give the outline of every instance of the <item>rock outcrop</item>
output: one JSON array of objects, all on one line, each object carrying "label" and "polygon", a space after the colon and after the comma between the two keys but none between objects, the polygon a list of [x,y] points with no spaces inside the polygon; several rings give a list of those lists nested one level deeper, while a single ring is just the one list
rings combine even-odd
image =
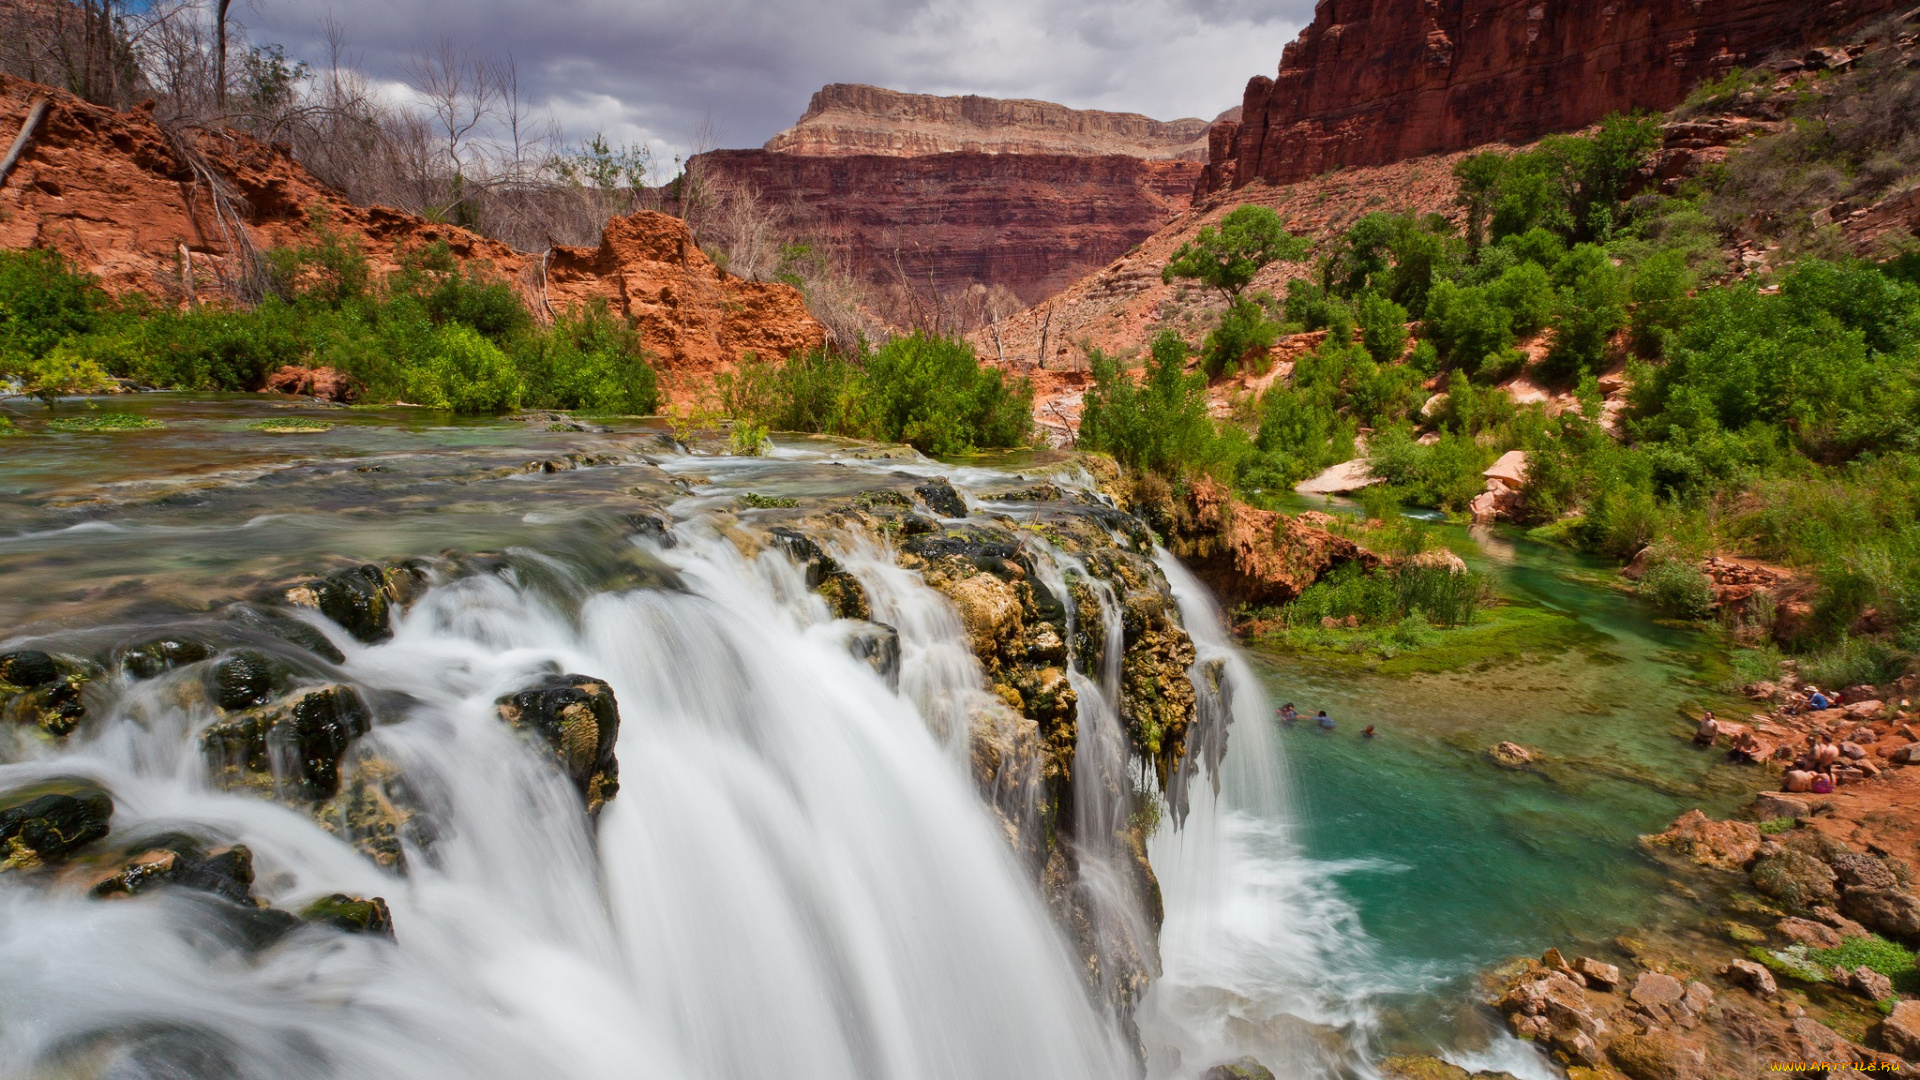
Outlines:
[{"label": "rock outcrop", "polygon": [[1796,48],[1876,14],[1910,6],[1905,0],[1852,0],[1846,3],[1758,0],[1736,4],[1659,0],[1628,4],[1565,0],[1439,0],[1392,4],[1371,0],[1319,0],[1313,20],[1284,51],[1276,78],[1254,77],[1245,90],[1241,120],[1216,122],[1209,135],[1209,163],[1199,188],[1203,194],[1262,181],[1286,184],[1347,166],[1376,165],[1498,142],[1521,144],[1552,132],[1578,129],[1616,111],[1673,107],[1701,80],[1764,59],[1775,50]]},{"label": "rock outcrop", "polygon": [[816,92],[799,122],[770,139],[763,148],[776,153],[812,156],[886,155],[907,157],[951,153],[1125,156],[1149,160],[1176,159],[1204,163],[1207,158],[1209,123],[1196,117],[1163,122],[1138,114],[1080,110],[1038,100],[911,94],[860,84],[831,84]]},{"label": "rock outcrop", "polygon": [[1220,596],[1229,602],[1281,604],[1291,601],[1335,565],[1355,561],[1369,568],[1379,564],[1378,557],[1352,541],[1296,517],[1257,509],[1235,501],[1225,487],[1204,477],[1157,509],[1144,507],[1148,519],[1166,536],[1168,547]]},{"label": "rock outcrop", "polygon": [[[680,371],[702,374],[733,363],[745,352],[777,357],[824,341],[824,329],[808,315],[799,292],[784,284],[749,282],[724,273],[699,251],[683,221],[647,211],[612,221],[596,249],[556,247],[547,258],[390,208],[356,206],[309,174],[285,151],[230,131],[186,141],[154,122],[151,111],[116,112],[45,86],[0,76],[0,139],[11,140],[37,99],[49,99],[53,106],[0,193],[0,248],[46,248],[63,252],[115,294],[144,293],[169,304],[227,296],[246,269],[247,252],[304,242],[316,212],[335,230],[360,239],[375,275],[396,271],[403,253],[441,242],[463,263],[484,264],[517,287],[539,318],[575,302],[599,297],[635,322],[645,346],[658,357],[671,390]],[[216,180],[240,219],[216,217],[207,184]]]},{"label": "rock outcrop", "polygon": [[761,150],[724,150],[701,155],[697,164],[711,180],[749,186],[769,205],[790,208],[834,238],[856,273],[879,285],[931,286],[949,296],[973,284],[1005,286],[1029,304],[1043,299],[1138,244],[1186,208],[1201,166],[1193,161],[1149,160],[1123,155],[951,152],[915,156],[871,155],[822,156]]}]

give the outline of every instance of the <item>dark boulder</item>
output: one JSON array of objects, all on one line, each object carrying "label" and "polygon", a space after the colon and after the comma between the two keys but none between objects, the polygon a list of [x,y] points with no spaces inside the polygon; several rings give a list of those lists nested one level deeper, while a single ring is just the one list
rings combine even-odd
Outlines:
[{"label": "dark boulder", "polygon": [[55,738],[62,738],[74,731],[87,714],[81,689],[90,675],[84,667],[37,650],[24,650],[0,655],[0,718],[10,723],[34,727]]},{"label": "dark boulder", "polygon": [[132,679],[145,680],[154,678],[168,671],[208,659],[212,654],[210,649],[199,641],[178,637],[161,637],[130,647],[123,652],[120,661],[122,669]]},{"label": "dark boulder", "polygon": [[1852,887],[1845,890],[1841,906],[1846,915],[1878,933],[1910,944],[1920,942],[1920,900],[1911,893],[1895,888],[1874,888]]},{"label": "dark boulder", "polygon": [[59,679],[61,674],[60,667],[52,656],[44,652],[32,650],[25,650],[0,655],[0,682],[18,689],[35,689],[49,685]]},{"label": "dark boulder", "polygon": [[89,895],[101,899],[135,896],[165,885],[216,896],[237,904],[250,905],[254,874],[251,850],[241,844],[209,848],[193,836],[175,833],[153,838],[127,850],[128,858],[109,876],[94,884]]},{"label": "dark boulder", "polygon": [[208,674],[208,691],[210,699],[222,709],[231,711],[254,708],[265,704],[286,690],[294,675],[290,666],[277,658],[255,650],[239,650],[221,659]]},{"label": "dark boulder", "polygon": [[901,654],[900,638],[896,627],[879,623],[867,623],[852,632],[848,639],[848,649],[853,656],[871,666],[886,682],[890,690],[898,691],[900,674]]},{"label": "dark boulder", "polygon": [[966,517],[968,512],[964,501],[946,478],[941,477],[914,487],[914,491],[933,512],[943,518],[955,518]]},{"label": "dark boulder", "polygon": [[589,813],[594,813],[618,791],[618,764],[614,753],[619,727],[618,706],[611,688],[602,681],[578,674],[548,675],[539,684],[497,700],[499,716],[517,729],[535,734],[545,742],[585,799]]},{"label": "dark boulder", "polygon": [[830,611],[836,618],[865,619],[871,614],[871,605],[864,589],[857,580],[811,538],[791,528],[777,527],[768,530],[774,544],[803,567],[807,587],[822,597]]},{"label": "dark boulder", "polygon": [[1783,848],[1775,852],[1763,855],[1749,869],[1750,879],[1758,891],[1795,908],[1809,908],[1817,904],[1831,902],[1837,895],[1835,872],[1826,862],[1815,856],[1793,848]]},{"label": "dark boulder", "polygon": [[107,835],[114,806],[109,792],[87,781],[51,781],[0,796],[0,868],[34,869],[46,863],[61,861],[85,845]]},{"label": "dark boulder", "polygon": [[316,610],[363,642],[372,643],[391,638],[393,615],[416,599],[426,582],[424,570],[413,563],[384,568],[370,564],[364,564],[290,587],[281,594],[289,605]]},{"label": "dark boulder", "polygon": [[1895,874],[1882,860],[1869,854],[1847,851],[1832,855],[1828,861],[1836,873],[1840,883],[1844,888],[1885,889],[1895,888],[1898,884]]},{"label": "dark boulder", "polygon": [[366,899],[340,894],[333,894],[310,903],[300,914],[302,918],[311,923],[328,926],[345,932],[373,934],[391,939],[395,936],[391,912],[383,897]]},{"label": "dark boulder", "polygon": [[323,800],[331,798],[339,788],[339,761],[353,740],[371,730],[371,711],[357,690],[349,686],[331,685],[306,689],[269,706],[252,709],[211,726],[202,735],[202,748],[222,782],[230,786],[262,786],[304,799]]}]

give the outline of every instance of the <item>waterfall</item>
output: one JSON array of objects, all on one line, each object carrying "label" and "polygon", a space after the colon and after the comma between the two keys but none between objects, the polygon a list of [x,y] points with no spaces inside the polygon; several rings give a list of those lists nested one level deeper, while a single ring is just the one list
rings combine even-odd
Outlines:
[{"label": "waterfall", "polygon": [[[494,570],[438,583],[396,622],[393,639],[367,646],[314,618],[345,658],[334,674],[374,701],[377,723],[355,748],[394,767],[418,802],[421,827],[403,835],[405,875],[382,869],[300,811],[213,785],[193,739],[216,718],[193,692],[205,662],[136,685],[115,674],[96,686],[92,718],[62,746],[29,747],[0,768],[0,791],[53,777],[86,777],[114,794],[113,843],[175,830],[253,850],[256,896],[286,911],[333,892],[385,897],[393,910],[394,940],[306,927],[262,948],[246,911],[181,889],[103,902],[64,879],[35,885],[0,874],[0,1075],[261,1078],[795,1078],[897,1080],[1125,1077],[1134,1067],[1089,998],[1023,867],[972,789],[965,762],[969,694],[984,696],[962,659],[966,638],[938,596],[898,570],[874,594],[903,637],[900,692],[846,649],[847,626],[832,620],[784,554],[748,555],[700,520],[676,525],[674,547],[634,540],[682,586],[596,591],[572,563],[519,551]],[[549,759],[494,716],[494,700],[553,670],[603,678],[620,702],[620,791],[592,824]]]},{"label": "waterfall", "polygon": [[1162,973],[1142,1003],[1138,1021],[1150,1051],[1148,1074],[1155,1079],[1194,1077],[1209,1066],[1250,1055],[1298,1077],[1372,1076],[1368,1043],[1377,1019],[1368,998],[1405,987],[1375,952],[1335,879],[1344,868],[1306,858],[1292,830],[1294,809],[1273,727],[1273,714],[1260,682],[1232,643],[1222,615],[1205,588],[1164,550],[1156,558],[1173,589],[1197,655],[1192,675],[1199,696],[1198,715],[1178,784],[1207,780],[1212,789],[1194,792],[1182,829],[1159,829],[1150,843],[1150,855],[1163,887],[1166,915],[1160,938]]}]

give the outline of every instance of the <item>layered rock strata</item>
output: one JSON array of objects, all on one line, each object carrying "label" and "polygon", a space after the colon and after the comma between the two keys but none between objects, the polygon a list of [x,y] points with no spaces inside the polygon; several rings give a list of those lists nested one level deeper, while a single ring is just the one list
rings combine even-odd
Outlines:
[{"label": "layered rock strata", "polygon": [[974,153],[1102,156],[1121,155],[1150,160],[1175,159],[1205,163],[1209,123],[1196,117],[1163,122],[1138,114],[1075,109],[1038,100],[910,94],[867,85],[833,83],[816,92],[801,119],[763,145],[770,152],[810,156],[916,156],[960,152]]},{"label": "layered rock strata", "polygon": [[1319,0],[1313,20],[1284,51],[1276,77],[1256,76],[1246,85],[1241,120],[1216,122],[1209,134],[1209,163],[1198,189],[1205,194],[1255,182],[1290,183],[1343,167],[1376,165],[1498,142],[1521,144],[1549,133],[1578,129],[1619,110],[1671,108],[1700,81],[1765,59],[1776,50],[1799,48],[1872,16],[1910,6],[1905,0],[1854,0],[1844,3],[1810,3],[1805,0],[1750,0],[1737,4],[1660,0],[1637,3],[1593,3],[1586,0],[1427,0],[1390,4],[1375,0]]}]

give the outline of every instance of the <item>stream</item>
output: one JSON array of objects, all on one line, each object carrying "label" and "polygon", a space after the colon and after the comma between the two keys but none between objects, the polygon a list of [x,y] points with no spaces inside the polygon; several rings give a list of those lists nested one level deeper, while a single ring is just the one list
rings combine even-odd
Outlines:
[{"label": "stream", "polygon": [[[394,937],[301,929],[261,942],[246,921],[183,889],[112,903],[0,873],[0,1076],[31,1078],[563,1077],[762,1078],[1120,1078],[1142,1069],[1126,1028],[1104,1008],[969,773],[965,719],[986,694],[963,628],[942,596],[853,539],[835,550],[901,644],[894,672],[863,663],[794,560],[741,543],[729,518],[747,492],[766,500],[845,497],[887,478],[946,476],[972,500],[1023,475],[1073,482],[1058,454],[949,462],[823,439],[783,438],[766,457],[691,456],[654,424],[583,431],[541,421],[459,420],[421,410],[289,408],[255,398],[153,394],[108,403],[164,422],[158,430],[0,438],[0,649],[103,655],[141,638],[188,626],[225,649],[285,650],[285,641],[222,605],[336,561],[489,553],[484,572],[442,576],[373,644],[310,617],[342,659],[308,674],[360,687],[374,716],[360,749],[403,771],[426,827],[402,838],[404,871],[378,866],[304,813],[212,782],[193,740],[216,719],[192,664],[143,680],[110,670],[88,688],[88,722],[62,743],[0,731],[0,792],[77,778],[113,793],[112,841],[180,832],[253,852],[253,895],[287,911],[332,893],[385,898]],[[1196,649],[1199,707],[1227,737],[1224,759],[1193,777],[1184,821],[1164,817],[1148,848],[1165,900],[1158,977],[1135,1010],[1146,1074],[1172,1080],[1251,1054],[1283,1077],[1366,1078],[1386,1054],[1427,1053],[1533,1080],[1556,1073],[1476,1006],[1478,973],[1512,956],[1607,944],[1673,917],[1660,872],[1633,844],[1692,806],[1723,814],[1743,790],[1719,759],[1678,739],[1681,705],[1717,698],[1713,641],[1657,622],[1573,556],[1507,535],[1437,528],[1508,599],[1577,623],[1579,646],[1445,674],[1389,675],[1236,644],[1208,592],[1164,552],[1158,556]],[[590,823],[565,778],[494,716],[494,701],[551,672],[585,672],[609,685],[620,703],[619,792]],[[1075,770],[1112,781],[1083,787],[1077,820],[1124,823],[1129,808],[1097,793],[1125,787],[1115,638],[1103,667],[1070,672],[1081,706]],[[1104,949],[1139,948],[1144,923],[1100,873],[1122,856],[1087,840],[1081,854]],[[1538,769],[1504,771],[1485,752],[1504,739],[1542,751]],[[1335,716],[1333,732],[1274,720],[1281,700]],[[292,415],[332,423],[332,430],[268,435],[251,425]],[[1068,556],[1050,553],[1044,577],[1090,580]]]}]

